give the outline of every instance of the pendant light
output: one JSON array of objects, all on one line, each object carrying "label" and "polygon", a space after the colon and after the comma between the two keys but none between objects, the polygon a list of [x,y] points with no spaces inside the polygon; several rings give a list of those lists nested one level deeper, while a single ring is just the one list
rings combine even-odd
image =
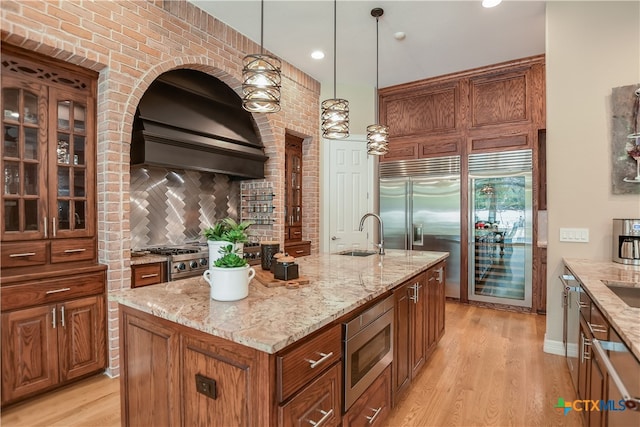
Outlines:
[{"label": "pendant light", "polygon": [[263,42],[264,0],[261,0],[261,15],[260,54],[251,54],[244,57],[243,62],[243,81],[242,86],[243,96],[243,100],[242,104],[244,109],[250,112],[263,113],[272,113],[280,111],[281,62],[278,58],[264,53]]},{"label": "pendant light", "polygon": [[[389,151],[388,144],[388,137],[389,131],[388,126],[376,123],[367,127],[367,153],[371,155],[376,155],[380,156],[385,155]],[[378,105],[378,85],[379,63],[378,56],[379,46],[378,48],[379,40],[378,32],[379,23],[379,19],[383,14],[384,12],[382,8],[375,8],[371,10],[371,15],[376,18],[376,65],[375,110],[375,116],[377,120],[379,118]]]},{"label": "pendant light", "polygon": [[337,37],[337,0],[334,0],[334,36],[333,65],[334,69],[333,94],[333,99],[324,100],[321,105],[322,109],[321,117],[322,125],[323,137],[327,139],[343,139],[349,137],[349,110],[348,101],[344,99],[340,99],[336,97],[336,57],[337,45],[336,41]]}]

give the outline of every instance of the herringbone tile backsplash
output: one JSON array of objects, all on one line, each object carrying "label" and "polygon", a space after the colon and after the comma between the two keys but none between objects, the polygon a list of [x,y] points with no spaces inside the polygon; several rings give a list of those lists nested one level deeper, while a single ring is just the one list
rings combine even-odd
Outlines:
[{"label": "herringbone tile backsplash", "polygon": [[132,249],[142,249],[146,247],[164,245],[176,245],[198,240],[204,241],[201,230],[210,226],[218,219],[230,216],[237,219],[240,202],[240,181],[232,181],[228,175],[194,171],[175,170],[153,167],[132,167],[131,172],[131,223]]}]

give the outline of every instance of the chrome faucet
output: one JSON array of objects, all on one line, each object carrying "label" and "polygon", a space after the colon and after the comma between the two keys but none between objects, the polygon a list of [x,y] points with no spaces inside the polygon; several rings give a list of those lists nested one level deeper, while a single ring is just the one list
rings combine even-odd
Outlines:
[{"label": "chrome faucet", "polygon": [[378,220],[379,224],[379,243],[376,245],[379,249],[379,255],[385,255],[383,243],[384,244],[383,238],[384,232],[383,222],[380,216],[374,213],[365,213],[360,221],[359,231],[363,231],[364,223],[365,219],[370,216],[374,217]]}]

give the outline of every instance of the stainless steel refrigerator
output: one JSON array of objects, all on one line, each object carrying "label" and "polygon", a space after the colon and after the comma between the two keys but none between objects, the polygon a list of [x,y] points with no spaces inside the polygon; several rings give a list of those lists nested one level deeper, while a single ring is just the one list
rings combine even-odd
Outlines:
[{"label": "stainless steel refrigerator", "polygon": [[460,237],[461,214],[460,207],[460,156],[449,156],[447,157],[380,163],[380,191],[379,195],[380,215],[383,220],[385,229],[384,239],[386,248],[395,249],[443,251],[449,252],[450,256],[447,261],[446,296],[460,298],[460,250],[461,246]]}]

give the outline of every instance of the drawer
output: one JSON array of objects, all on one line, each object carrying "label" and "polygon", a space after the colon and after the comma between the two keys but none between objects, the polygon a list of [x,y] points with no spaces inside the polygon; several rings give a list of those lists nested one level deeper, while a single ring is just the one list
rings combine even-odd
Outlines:
[{"label": "drawer", "polygon": [[391,410],[391,366],[390,364],[354,403],[344,416],[343,421],[343,427],[355,427],[380,426],[388,416]]},{"label": "drawer", "polygon": [[150,264],[137,265],[131,266],[132,272],[132,283],[131,287],[133,288],[151,285],[161,283],[165,281],[164,274],[166,270],[166,263],[152,263]]},{"label": "drawer", "polygon": [[104,293],[105,289],[105,272],[101,272],[82,275],[72,275],[57,279],[45,280],[23,284],[7,286],[2,287],[1,311],[12,310],[32,306],[68,300],[74,298]]},{"label": "drawer", "polygon": [[1,262],[2,268],[25,267],[43,265],[47,262],[48,256],[47,252],[48,246],[46,241],[37,241],[35,242],[5,243],[3,242],[1,246]]},{"label": "drawer", "polygon": [[591,311],[590,320],[587,321],[587,325],[588,325],[593,336],[597,339],[605,341],[609,339],[609,325],[602,313],[592,301],[591,306]]},{"label": "drawer", "polygon": [[302,227],[288,227],[289,232],[288,235],[288,240],[295,241],[301,241],[302,239]]},{"label": "drawer", "polygon": [[90,238],[91,239],[61,239],[51,241],[51,263],[55,263],[79,261],[92,260],[96,258],[96,249],[94,239]]},{"label": "drawer", "polygon": [[329,366],[341,359],[341,350],[342,346],[341,335],[341,325],[335,325],[299,345],[294,345],[292,349],[288,350],[277,356],[277,368],[278,396],[279,402],[285,401],[299,389],[321,373]]},{"label": "drawer", "polygon": [[339,363],[332,366],[332,367],[306,387],[290,401],[278,409],[278,425],[282,427],[305,426],[319,425],[326,426],[336,426],[340,425],[341,417],[341,406],[340,402],[341,390],[341,366]]},{"label": "drawer", "polygon": [[291,256],[298,257],[310,255],[310,242],[302,242],[304,243],[285,244],[284,250]]}]

